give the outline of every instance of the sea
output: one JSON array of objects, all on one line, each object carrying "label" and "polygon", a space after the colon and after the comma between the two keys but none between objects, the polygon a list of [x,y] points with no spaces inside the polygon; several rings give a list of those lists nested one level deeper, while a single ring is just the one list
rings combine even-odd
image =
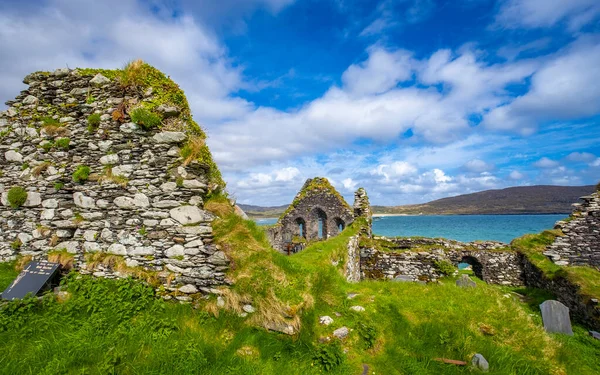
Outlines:
[{"label": "sea", "polygon": [[[568,214],[553,214],[549,215],[439,215],[399,216],[375,216],[373,223],[373,234],[390,237],[401,236],[405,237],[409,236],[438,237],[467,242],[479,240],[491,240],[509,243],[514,239],[528,233],[538,233],[544,230],[553,228],[555,222],[566,218]],[[270,225],[276,223],[277,218],[256,219],[259,225]]]}]

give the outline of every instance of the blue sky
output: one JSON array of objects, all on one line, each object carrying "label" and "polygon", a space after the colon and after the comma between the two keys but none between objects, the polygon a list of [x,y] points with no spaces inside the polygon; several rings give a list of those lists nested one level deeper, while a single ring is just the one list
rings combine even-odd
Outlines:
[{"label": "blue sky", "polygon": [[115,68],[140,57],[167,73],[185,89],[195,118],[208,130],[208,143],[226,179],[230,193],[242,203],[273,205],[288,204],[307,177],[327,176],[349,201],[356,187],[365,186],[373,204],[395,205],[423,202],[443,197],[507,186],[546,184],[569,185],[595,184],[600,178],[600,3],[596,0],[400,0],[396,1],[302,0],[125,0],[113,1],[57,0],[35,1],[0,0],[0,100],[9,100],[25,87],[20,80],[31,71],[83,66]]}]

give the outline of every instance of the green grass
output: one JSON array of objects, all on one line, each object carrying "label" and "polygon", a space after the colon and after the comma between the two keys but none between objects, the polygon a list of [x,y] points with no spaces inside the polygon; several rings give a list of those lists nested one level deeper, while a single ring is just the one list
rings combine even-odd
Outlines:
[{"label": "green grass", "polygon": [[[131,374],[319,374],[329,368],[331,374],[360,374],[364,362],[374,374],[475,374],[470,368],[444,364],[433,360],[439,357],[469,361],[474,352],[483,354],[490,363],[490,374],[596,374],[600,364],[600,342],[589,337],[583,327],[574,326],[575,336],[547,335],[543,329],[537,305],[549,296],[537,290],[490,286],[476,279],[477,287],[467,290],[456,287],[453,278],[444,279],[438,284],[426,284],[367,281],[353,284],[346,282],[343,274],[347,239],[358,231],[359,221],[328,241],[312,243],[302,252],[288,257],[269,249],[263,230],[254,223],[235,216],[225,199],[214,198],[205,205],[222,216],[214,222],[215,241],[232,257],[232,268],[228,275],[236,284],[224,293],[226,308],[217,308],[215,297],[195,302],[198,308],[154,298],[152,288],[130,280],[108,280],[69,276],[64,286],[71,296],[60,303],[50,295],[42,302],[14,302],[0,311],[0,373]],[[261,327],[270,319],[278,319],[301,328],[295,336],[272,333]],[[320,338],[331,337],[333,330],[342,326],[352,329],[346,340],[320,343]],[[8,283],[16,273],[4,264],[0,270],[0,283]],[[238,315],[243,303],[251,303],[258,310],[244,319]],[[328,315],[335,320],[330,326],[319,325],[321,315]],[[349,308],[355,305],[363,306],[367,311],[355,312]],[[348,299],[348,293],[357,293],[356,298]]]}]

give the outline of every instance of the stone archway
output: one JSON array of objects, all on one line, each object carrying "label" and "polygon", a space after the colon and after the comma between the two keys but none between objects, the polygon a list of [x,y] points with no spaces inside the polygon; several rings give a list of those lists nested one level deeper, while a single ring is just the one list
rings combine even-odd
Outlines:
[{"label": "stone archway", "polygon": [[461,259],[459,263],[466,263],[470,265],[471,265],[473,272],[475,276],[482,280],[484,280],[483,271],[483,266],[480,261],[476,258],[472,256],[464,255]]}]

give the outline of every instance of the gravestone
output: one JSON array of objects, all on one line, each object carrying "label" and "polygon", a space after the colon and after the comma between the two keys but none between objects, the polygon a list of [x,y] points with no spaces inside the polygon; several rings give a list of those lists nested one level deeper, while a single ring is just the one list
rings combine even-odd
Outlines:
[{"label": "gravestone", "polygon": [[2,299],[12,300],[17,299],[22,299],[29,293],[36,295],[48,286],[58,271],[60,264],[43,261],[37,262],[30,262],[17,277],[13,282],[2,294]]},{"label": "gravestone", "polygon": [[456,285],[463,288],[476,287],[477,285],[468,275],[464,274],[462,274],[460,278],[456,281]]},{"label": "gravestone", "polygon": [[561,333],[569,335],[573,335],[569,313],[569,308],[560,302],[553,300],[547,300],[540,305],[544,327],[547,332],[552,333]]}]

